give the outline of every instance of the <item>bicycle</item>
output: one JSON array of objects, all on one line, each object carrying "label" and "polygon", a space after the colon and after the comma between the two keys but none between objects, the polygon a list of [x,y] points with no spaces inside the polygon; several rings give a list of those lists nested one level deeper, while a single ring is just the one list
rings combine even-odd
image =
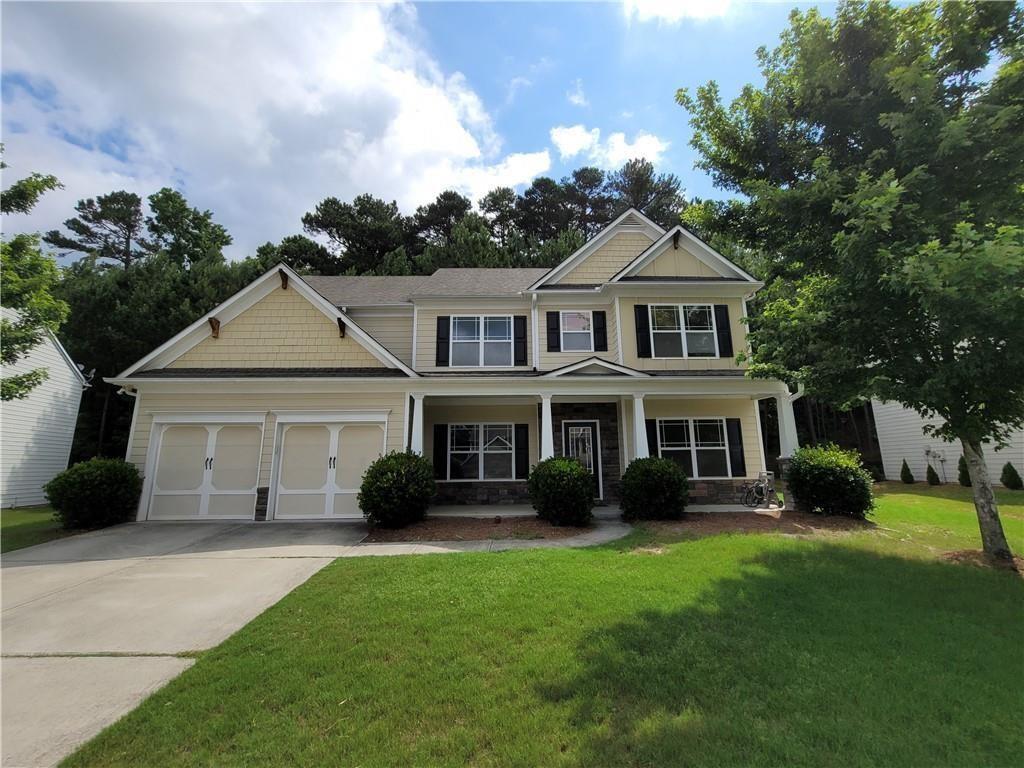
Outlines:
[{"label": "bicycle", "polygon": [[746,483],[741,487],[740,500],[746,507],[755,508],[762,505],[769,506],[773,504],[778,505],[779,501],[774,484],[774,472],[761,472],[753,483]]}]

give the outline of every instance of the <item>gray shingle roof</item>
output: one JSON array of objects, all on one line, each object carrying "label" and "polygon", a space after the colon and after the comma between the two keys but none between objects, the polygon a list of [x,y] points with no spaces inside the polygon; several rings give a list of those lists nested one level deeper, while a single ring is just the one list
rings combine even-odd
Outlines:
[{"label": "gray shingle roof", "polygon": [[420,276],[326,276],[310,275],[303,278],[311,287],[336,306],[367,306],[408,303],[410,296],[417,286],[430,278]]},{"label": "gray shingle roof", "polygon": [[445,297],[468,296],[500,297],[517,295],[550,270],[542,268],[444,268],[436,271],[416,288],[413,297]]}]

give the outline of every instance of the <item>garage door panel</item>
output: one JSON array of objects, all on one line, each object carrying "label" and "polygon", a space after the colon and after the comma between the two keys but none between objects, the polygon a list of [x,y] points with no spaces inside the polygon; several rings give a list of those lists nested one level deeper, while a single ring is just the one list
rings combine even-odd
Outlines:
[{"label": "garage door panel", "polygon": [[247,490],[256,488],[260,456],[262,431],[258,426],[224,426],[219,429],[216,436],[212,477],[213,487],[217,490]]},{"label": "garage door panel", "polygon": [[329,454],[331,434],[326,426],[288,426],[284,434],[281,463],[280,484],[283,489],[292,490],[314,490],[323,488],[328,479],[327,462]]},{"label": "garage door panel", "polygon": [[210,496],[208,504],[208,515],[212,517],[248,519],[253,519],[255,511],[256,493],[247,494],[215,494]]},{"label": "garage door panel", "polygon": [[365,471],[373,461],[381,455],[384,436],[383,428],[378,425],[347,425],[340,431],[336,476],[335,482],[340,489],[359,489]]},{"label": "garage door panel", "polygon": [[177,425],[165,428],[162,435],[156,478],[156,486],[161,490],[169,491],[198,489],[203,484],[208,438],[208,432],[205,426]]},{"label": "garage door panel", "polygon": [[184,494],[180,495],[161,495],[152,497],[148,519],[185,519],[198,517],[200,513],[200,507],[202,498],[201,494]]},{"label": "garage door panel", "polygon": [[362,518],[362,513],[358,505],[356,493],[339,493],[334,496],[333,515],[339,517]]},{"label": "garage door panel", "polygon": [[279,495],[275,518],[321,518],[325,516],[326,496],[322,493],[300,494],[291,493]]}]

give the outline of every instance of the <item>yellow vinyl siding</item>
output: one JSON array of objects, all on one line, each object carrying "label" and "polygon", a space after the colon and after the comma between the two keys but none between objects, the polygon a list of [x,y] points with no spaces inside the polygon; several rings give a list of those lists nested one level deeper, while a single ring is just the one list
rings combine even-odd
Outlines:
[{"label": "yellow vinyl siding", "polygon": [[433,457],[433,436],[435,424],[488,423],[528,424],[529,434],[529,463],[531,467],[539,461],[539,440],[538,409],[537,405],[471,405],[464,406],[446,405],[431,405],[428,397],[424,413],[424,446],[425,456]]},{"label": "yellow vinyl siding", "polygon": [[260,394],[249,393],[229,394],[205,394],[197,391],[178,394],[146,393],[137,417],[128,460],[144,473],[154,413],[200,413],[265,412],[265,417],[259,479],[259,487],[269,486],[273,455],[276,420],[271,411],[310,411],[325,412],[351,410],[364,411],[388,411],[387,450],[403,450],[406,394],[402,393],[384,393],[364,392],[326,393]]},{"label": "yellow vinyl siding", "polygon": [[[539,352],[540,370],[552,370],[592,357],[596,357],[618,363],[618,330],[616,322],[614,303],[609,305],[575,306],[539,306],[538,313],[540,331],[539,342]],[[547,352],[547,338],[546,313],[550,311],[604,311],[606,316],[608,350],[603,352]]]},{"label": "yellow vinyl siding", "polygon": [[606,282],[652,244],[652,240],[645,234],[636,232],[620,232],[612,237],[606,243],[585,259],[557,282],[568,284],[597,284]]},{"label": "yellow vinyl siding", "polygon": [[[744,368],[745,364],[738,365],[735,360],[735,354],[746,349],[746,325],[740,321],[743,314],[742,300],[738,298],[687,295],[668,297],[620,297],[620,313],[622,325],[623,351],[623,362],[627,366],[642,370],[707,370]],[[723,304],[728,306],[730,319],[734,356],[727,358],[638,358],[637,353],[635,315],[634,305],[672,304]]]},{"label": "yellow vinyl siding", "polygon": [[341,339],[337,323],[323,314],[293,289],[289,290],[277,288],[257,303],[220,328],[219,339],[210,336],[169,364],[169,368],[197,368],[322,367],[385,367],[382,363],[350,335]]},{"label": "yellow vinyl siding", "polygon": [[[667,399],[648,397],[644,401],[646,419],[689,418],[739,418],[741,422],[746,477],[756,477],[763,465],[762,448],[758,436],[756,416],[757,401],[743,398],[700,399],[694,398]],[[623,414],[624,427],[629,447],[629,459],[635,457],[632,418],[632,398],[627,398],[624,403]],[[649,447],[650,455],[656,455],[655,445]]]},{"label": "yellow vinyl siding", "polygon": [[418,320],[416,337],[417,351],[417,371],[448,371],[452,368],[436,366],[436,349],[437,317],[469,315],[522,316],[526,316],[527,346],[527,365],[508,368],[454,368],[461,371],[470,370],[529,370],[533,364],[531,307],[527,302],[496,299],[491,301],[477,300],[471,303],[453,300],[450,305],[441,308],[420,306],[417,311]]},{"label": "yellow vinyl siding", "polygon": [[380,315],[354,310],[348,314],[362,329],[398,358],[409,366],[412,362],[413,326],[413,315],[411,310],[403,314],[398,312]]},{"label": "yellow vinyl siding", "polygon": [[698,277],[721,277],[721,274],[712,268],[681,246],[678,250],[669,248],[638,272],[637,277],[675,277],[679,276]]}]

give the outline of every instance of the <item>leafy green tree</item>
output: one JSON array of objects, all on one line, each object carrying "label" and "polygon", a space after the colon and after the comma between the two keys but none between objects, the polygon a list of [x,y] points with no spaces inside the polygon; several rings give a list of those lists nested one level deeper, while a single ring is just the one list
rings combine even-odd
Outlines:
[{"label": "leafy green tree", "polygon": [[518,226],[528,238],[534,238],[541,241],[555,238],[568,227],[570,216],[565,197],[565,191],[559,183],[548,177],[537,177],[516,201],[516,218]]},{"label": "leafy green tree", "polygon": [[[37,236],[21,234],[6,242],[0,243],[0,281],[3,285],[2,306],[15,311],[0,318],[0,359],[4,366],[12,365],[43,340],[48,330],[55,333],[68,316],[68,305],[53,296],[53,291],[59,279],[59,272],[53,259],[41,253]],[[23,398],[48,377],[47,368],[37,368],[20,374],[4,376],[0,382],[0,399],[5,401]]]},{"label": "leafy green tree", "polygon": [[161,250],[180,263],[190,264],[209,257],[219,257],[232,240],[224,227],[214,222],[212,213],[191,207],[180,192],[168,188],[164,188],[148,198],[151,215],[146,218],[146,225],[149,236],[146,250],[153,251]]},{"label": "leafy green tree", "polygon": [[399,211],[396,202],[389,203],[367,194],[356,196],[352,203],[345,203],[333,197],[327,198],[319,203],[314,210],[303,216],[302,222],[307,234],[326,236],[343,272],[366,274],[378,269],[386,254],[406,244],[409,224]]},{"label": "leafy green tree", "polygon": [[79,201],[76,205],[78,215],[65,221],[64,225],[72,234],[66,234],[56,230],[49,231],[43,238],[46,243],[62,251],[88,254],[97,259],[106,259],[118,262],[125,270],[148,252],[149,248],[144,238],[144,220],[141,197],[123,190],[98,197]]},{"label": "leafy green tree", "polygon": [[[36,173],[32,173],[27,177],[16,181],[0,194],[0,214],[29,213],[45,192],[64,187],[55,176]],[[6,163],[0,158],[0,171],[7,168]],[[4,145],[0,144],[0,157],[2,157]]]},{"label": "leafy green tree", "polygon": [[738,237],[744,246],[772,254],[763,311],[752,326],[752,374],[782,377],[807,384],[808,391],[841,406],[875,398],[899,402],[927,416],[939,416],[938,436],[961,442],[970,474],[984,549],[992,558],[1010,558],[981,445],[987,439],[999,444],[1024,422],[1024,305],[1024,229],[1024,62],[1019,9],[1010,4],[926,4],[910,6],[846,2],[828,19],[815,10],[793,12],[778,49],[758,51],[765,87],[747,86],[729,106],[723,105],[714,82],[676,97],[690,112],[700,167],[710,172],[718,185],[743,196],[722,206],[703,206],[699,217],[704,228]]},{"label": "leafy green tree", "polygon": [[568,210],[570,225],[588,238],[593,236],[612,219],[612,212],[615,201],[607,186],[604,171],[594,167],[583,167],[573,171],[570,177],[564,178],[561,183],[564,193],[565,204]]},{"label": "leafy green tree", "polygon": [[472,210],[472,203],[469,199],[454,191],[448,190],[440,193],[434,202],[418,207],[413,217],[413,229],[416,235],[429,245],[446,245],[451,241],[454,227]]},{"label": "leafy green tree", "polygon": [[511,187],[498,187],[486,194],[479,202],[479,207],[481,212],[487,220],[492,235],[501,247],[506,247],[517,232],[516,213],[517,194]]},{"label": "leafy green tree", "polygon": [[303,235],[293,235],[284,238],[279,244],[266,243],[258,247],[255,257],[264,267],[264,271],[281,262],[285,263],[301,273],[324,275],[338,275],[344,272],[341,259],[319,243]]},{"label": "leafy green tree", "polygon": [[635,159],[629,161],[618,170],[610,174],[607,183],[607,191],[614,198],[613,211],[616,216],[630,207],[636,208],[657,223],[666,228],[674,226],[680,222],[680,215],[685,207],[680,180],[675,175],[666,173],[658,174],[650,161],[643,159]]}]

